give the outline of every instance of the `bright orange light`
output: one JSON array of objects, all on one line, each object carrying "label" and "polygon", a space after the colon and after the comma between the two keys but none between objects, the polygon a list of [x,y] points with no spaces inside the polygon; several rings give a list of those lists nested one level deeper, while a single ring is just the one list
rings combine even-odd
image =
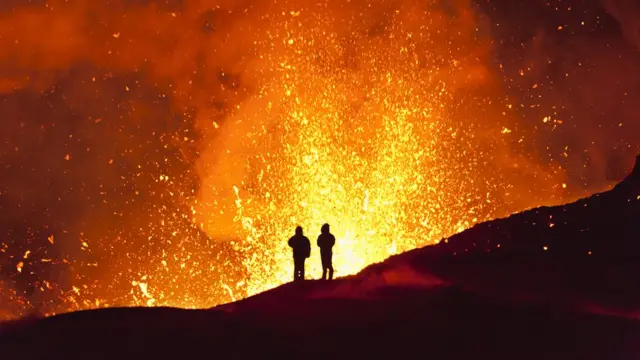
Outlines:
[{"label": "bright orange light", "polygon": [[[557,170],[535,165],[521,143],[530,138],[521,133],[511,110],[519,107],[504,95],[492,58],[492,41],[469,0],[453,2],[447,9],[427,1],[371,2],[256,2],[253,8],[221,10],[229,16],[216,23],[216,32],[207,32],[205,45],[189,42],[178,22],[212,15],[211,7],[188,1],[191,13],[158,13],[155,7],[140,9],[141,24],[115,16],[122,23],[105,33],[110,45],[95,51],[98,65],[109,53],[116,69],[149,69],[154,80],[171,78],[171,90],[165,95],[180,105],[197,108],[197,129],[163,136],[162,144],[176,153],[163,159],[164,165],[127,163],[127,156],[110,154],[100,160],[110,171],[125,164],[135,168],[136,181],[122,177],[122,194],[110,195],[127,204],[140,204],[143,194],[148,201],[126,213],[122,209],[105,207],[123,218],[144,218],[121,233],[76,239],[69,245],[64,233],[52,235],[49,229],[41,240],[46,247],[71,246],[86,258],[58,257],[54,251],[46,255],[46,266],[64,266],[73,284],[36,284],[49,299],[31,298],[49,314],[71,310],[113,306],[147,306],[208,307],[242,298],[292,280],[293,263],[286,243],[296,225],[302,225],[315,247],[306,267],[309,279],[320,275],[320,260],[315,240],[323,223],[329,223],[337,240],[333,259],[337,277],[352,274],[391,255],[435,242],[478,223],[537,205],[554,203],[565,179]],[[158,43],[163,51],[178,45],[175,58],[161,59],[148,67],[148,45]],[[9,293],[18,313],[25,313],[29,307],[12,287]],[[200,184],[186,182],[182,160],[198,172]],[[141,89],[136,82],[117,86],[123,94],[133,95]],[[155,38],[159,26],[181,29],[173,36]],[[82,157],[77,151],[64,156],[66,167],[74,164]],[[100,233],[100,213],[85,222]],[[210,86],[208,91],[192,90],[195,78]],[[110,122],[106,115],[90,122],[98,127]],[[17,272],[28,273],[29,261],[18,263]],[[108,188],[95,195],[109,205]],[[133,110],[131,122],[149,120]],[[91,84],[103,81],[111,74],[96,74]],[[223,69],[213,65],[219,57],[227,60]],[[542,122],[559,126],[561,121],[546,117]],[[137,151],[136,138],[126,139],[133,142],[127,154]],[[199,38],[202,25],[188,29]],[[241,80],[225,82],[214,79],[230,79],[232,73]],[[181,151],[189,143],[190,157]]]}]

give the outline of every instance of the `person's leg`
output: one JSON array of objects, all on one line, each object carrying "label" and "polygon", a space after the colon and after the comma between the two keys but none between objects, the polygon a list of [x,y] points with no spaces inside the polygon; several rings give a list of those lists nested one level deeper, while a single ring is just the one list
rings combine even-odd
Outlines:
[{"label": "person's leg", "polygon": [[329,273],[329,280],[332,280],[333,278],[334,271],[331,260],[330,260],[328,269]]},{"label": "person's leg", "polygon": [[327,279],[327,273],[330,268],[329,260],[326,254],[321,254],[322,263],[323,271],[323,275],[322,279],[325,280]]},{"label": "person's leg", "polygon": [[299,270],[300,272],[299,265],[299,259],[294,259],[294,281],[298,280],[299,278]]},{"label": "person's leg", "polygon": [[305,278],[305,264],[304,266],[305,259],[301,259],[300,264],[300,280],[304,280]]},{"label": "person's leg", "polygon": [[329,280],[332,280],[334,271],[332,264],[332,254],[328,254],[327,259],[327,266],[329,274]]}]

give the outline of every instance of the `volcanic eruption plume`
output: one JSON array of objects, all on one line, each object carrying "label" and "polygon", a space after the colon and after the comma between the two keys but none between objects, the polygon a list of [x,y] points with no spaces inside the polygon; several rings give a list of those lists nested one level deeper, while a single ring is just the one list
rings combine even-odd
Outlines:
[{"label": "volcanic eruption plume", "polygon": [[[631,114],[632,105],[619,106],[615,99],[584,111],[577,106],[599,86],[630,93],[637,81],[615,82],[598,71],[600,64],[637,65],[628,41],[615,42],[615,55],[589,56],[590,42],[581,38],[578,62],[588,63],[591,75],[577,92],[563,76],[549,76],[549,71],[576,74],[569,68],[550,24],[532,24],[522,36],[519,50],[511,49],[494,18],[511,18],[466,0],[444,1],[197,1],[130,1],[93,2],[60,0],[24,3],[11,1],[0,4],[0,113],[2,120],[0,171],[0,226],[1,316],[14,317],[35,310],[47,314],[85,308],[121,305],[206,307],[250,295],[288,281],[293,270],[285,242],[295,226],[301,224],[312,239],[323,223],[329,222],[338,240],[334,262],[338,276],[352,274],[395,253],[431,243],[482,221],[541,204],[557,203],[609,185],[602,169],[590,172],[585,170],[617,141],[626,156],[638,148],[637,138],[614,131],[599,131],[603,119],[590,113],[618,106],[620,118]],[[580,141],[567,145],[558,132]],[[310,273],[317,273],[319,262],[310,261]],[[634,129],[638,123],[628,120],[624,126]]]}]

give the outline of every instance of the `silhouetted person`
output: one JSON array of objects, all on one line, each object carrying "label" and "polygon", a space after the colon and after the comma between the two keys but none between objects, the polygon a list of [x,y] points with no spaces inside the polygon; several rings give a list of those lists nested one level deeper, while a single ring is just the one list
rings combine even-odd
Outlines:
[{"label": "silhouetted person", "polygon": [[294,281],[300,280],[304,280],[305,266],[305,261],[310,255],[311,248],[309,239],[303,235],[303,231],[302,227],[298,226],[295,230],[295,235],[288,240],[288,245],[293,249],[294,267]]},{"label": "silhouetted person", "polygon": [[335,239],[334,235],[330,233],[330,228],[329,224],[324,224],[321,228],[321,233],[317,240],[317,244],[320,249],[322,264],[323,272],[322,279],[325,280],[327,279],[327,271],[328,273],[328,278],[330,281],[333,277],[332,254],[332,249],[335,244]]}]

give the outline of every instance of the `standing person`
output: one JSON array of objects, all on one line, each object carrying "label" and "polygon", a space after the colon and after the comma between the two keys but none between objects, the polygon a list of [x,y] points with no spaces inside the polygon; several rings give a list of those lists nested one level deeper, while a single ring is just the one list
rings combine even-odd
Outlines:
[{"label": "standing person", "polygon": [[304,280],[305,272],[305,260],[310,256],[310,252],[311,248],[309,239],[303,235],[303,230],[301,226],[297,226],[295,230],[295,235],[288,240],[288,245],[292,248],[293,252],[294,264],[294,281]]},{"label": "standing person", "polygon": [[317,242],[317,246],[320,248],[322,264],[323,272],[322,279],[325,280],[327,279],[327,271],[328,273],[328,280],[332,280],[333,276],[332,255],[332,249],[335,244],[335,239],[334,235],[330,233],[330,228],[329,224],[324,224],[321,228],[321,233],[318,237]]}]

